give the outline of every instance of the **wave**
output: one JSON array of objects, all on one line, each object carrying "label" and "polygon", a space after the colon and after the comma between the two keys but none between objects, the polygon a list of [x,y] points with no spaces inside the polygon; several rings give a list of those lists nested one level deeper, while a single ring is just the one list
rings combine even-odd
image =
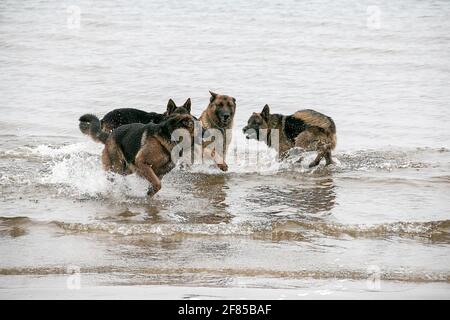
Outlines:
[{"label": "wave", "polygon": [[280,231],[282,234],[284,229],[294,227],[308,231],[314,231],[326,236],[338,237],[349,236],[353,238],[387,238],[391,237],[414,238],[421,238],[428,239],[434,242],[439,242],[450,243],[450,220],[442,220],[438,221],[418,222],[409,222],[399,221],[374,225],[329,223],[320,221],[290,221],[279,226]]},{"label": "wave", "polygon": [[143,236],[147,235],[165,238],[191,236],[229,236],[250,237],[255,239],[279,241],[312,241],[320,237],[345,238],[349,237],[355,239],[362,238],[388,240],[396,237],[437,243],[450,244],[450,220],[422,221],[400,221],[377,224],[344,224],[332,221],[327,218],[314,217],[310,216],[293,218],[287,217],[263,219],[252,216],[246,217],[240,217],[238,222],[229,220],[228,222],[221,221],[217,223],[196,223],[188,222],[183,219],[174,218],[173,222],[161,223],[150,223],[111,221],[99,221],[85,223],[79,222],[70,222],[58,220],[48,221],[36,221],[24,216],[10,217],[0,217],[0,230],[7,232],[19,228],[30,228],[34,226],[50,225],[71,233],[106,233],[121,236]]},{"label": "wave", "polygon": [[270,225],[245,223],[246,224],[227,224],[223,223],[215,224],[132,224],[134,225],[108,222],[106,223],[102,222],[86,224],[80,223],[70,223],[54,221],[53,224],[66,231],[83,232],[105,232],[124,236],[133,235],[146,235],[169,236],[181,235],[218,236],[232,235],[241,236],[248,236],[258,232],[270,229]]},{"label": "wave", "polygon": [[[168,267],[139,267],[135,268],[131,267],[111,266],[98,266],[94,267],[80,267],[80,274],[108,274],[109,277],[113,274],[124,275],[129,274],[138,275],[142,275],[147,278],[150,276],[157,276],[159,281],[165,276],[187,276],[191,282],[193,277],[199,277],[203,279],[206,277],[217,277],[221,279],[224,277],[254,277],[277,278],[300,279],[310,278],[317,279],[341,279],[366,280],[373,276],[373,272],[369,270],[352,270],[348,269],[330,270],[319,269],[309,270],[305,269],[292,271],[275,270],[259,268],[258,269],[246,268],[218,268],[176,267],[172,268]],[[447,272],[429,272],[423,273],[411,271],[405,271],[403,268],[398,270],[380,270],[380,280],[391,281],[420,282],[450,282],[450,274]],[[0,268],[0,275],[67,275],[72,274],[68,268],[64,266],[57,266],[53,267],[30,267]]]},{"label": "wave", "polygon": [[0,236],[4,236],[7,235],[13,238],[19,237],[24,235],[27,234],[26,226],[32,223],[32,220],[30,218],[26,217],[16,216],[18,217],[0,217]]},{"label": "wave", "polygon": [[33,221],[29,218],[24,216],[20,216],[8,217],[0,216],[0,225],[14,226],[19,225],[27,224],[32,222]]},{"label": "wave", "polygon": [[284,240],[296,240],[301,241],[318,234],[333,237],[342,237],[349,236],[353,238],[377,238],[386,239],[391,237],[410,238],[421,238],[435,242],[450,243],[450,220],[422,222],[396,222],[373,225],[347,225],[320,221],[288,220],[286,221],[248,221],[238,224],[228,223],[208,224],[124,224],[111,222],[85,223],[71,223],[56,221],[51,222],[62,230],[73,232],[104,232],[123,236],[136,235],[152,235],[165,237],[189,235],[200,236],[251,236],[257,238],[268,238],[279,241]]}]

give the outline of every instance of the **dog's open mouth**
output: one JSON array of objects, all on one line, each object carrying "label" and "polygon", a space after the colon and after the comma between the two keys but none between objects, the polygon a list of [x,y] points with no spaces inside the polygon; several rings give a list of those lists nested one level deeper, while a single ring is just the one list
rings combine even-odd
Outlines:
[{"label": "dog's open mouth", "polygon": [[244,130],[244,134],[246,138],[247,139],[256,139],[258,138],[257,131],[254,129],[250,129],[252,128]]}]

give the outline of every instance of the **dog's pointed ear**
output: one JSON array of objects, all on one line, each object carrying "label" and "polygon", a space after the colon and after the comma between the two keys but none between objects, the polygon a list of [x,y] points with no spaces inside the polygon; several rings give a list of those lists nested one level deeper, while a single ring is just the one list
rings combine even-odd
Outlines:
[{"label": "dog's pointed ear", "polygon": [[191,112],[191,100],[189,97],[184,104],[183,106],[190,114]]},{"label": "dog's pointed ear", "polygon": [[169,99],[167,106],[167,109],[166,114],[169,115],[173,113],[177,107],[175,103],[172,99]]},{"label": "dog's pointed ear", "polygon": [[261,116],[266,120],[268,120],[268,119],[270,115],[270,107],[266,104],[263,108],[261,112]]},{"label": "dog's pointed ear", "polygon": [[211,94],[210,102],[213,102],[214,100],[217,96],[217,94],[211,91],[208,92]]},{"label": "dog's pointed ear", "polygon": [[236,99],[233,97],[232,98],[233,102],[236,106]]}]

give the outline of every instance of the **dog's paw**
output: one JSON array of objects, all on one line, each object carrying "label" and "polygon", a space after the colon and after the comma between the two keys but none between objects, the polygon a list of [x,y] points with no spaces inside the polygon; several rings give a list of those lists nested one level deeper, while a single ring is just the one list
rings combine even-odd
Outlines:
[{"label": "dog's paw", "polygon": [[319,165],[319,163],[315,161],[311,162],[308,166],[309,168],[313,168]]},{"label": "dog's paw", "polygon": [[150,197],[154,196],[161,188],[161,185],[159,181],[150,186],[147,192],[147,195]]},{"label": "dog's paw", "polygon": [[153,197],[159,190],[160,189],[156,189],[152,187],[150,187],[147,192],[147,196],[149,197]]},{"label": "dog's paw", "polygon": [[220,170],[225,172],[228,171],[228,165],[225,163],[221,164],[219,164],[217,165]]}]

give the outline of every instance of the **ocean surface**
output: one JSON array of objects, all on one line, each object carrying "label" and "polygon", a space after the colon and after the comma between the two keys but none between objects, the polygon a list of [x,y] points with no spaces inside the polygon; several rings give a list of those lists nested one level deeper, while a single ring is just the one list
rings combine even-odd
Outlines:
[{"label": "ocean surface", "polygon": [[[145,286],[225,288],[288,289],[302,297],[316,289],[328,297],[350,290],[355,299],[365,292],[402,295],[416,286],[437,284],[450,297],[450,1],[442,1],[280,1],[75,1],[0,1],[0,284],[2,298],[9,298],[12,288],[20,288],[25,296],[31,287],[38,288],[45,279],[61,290],[91,287]],[[78,117],[87,112],[102,116],[117,107],[131,107],[163,113],[170,97],[180,105],[190,96],[197,117],[209,102],[209,90],[233,96],[237,101],[235,132],[229,154],[229,170],[226,174],[208,165],[175,169],[162,180],[162,189],[153,199],[146,198],[147,182],[134,175],[112,179],[101,169],[101,146],[79,132]],[[252,112],[259,112],[267,102],[275,113],[289,114],[309,107],[332,117],[336,123],[338,144],[333,156],[336,165],[307,169],[307,161],[297,164],[294,157],[279,163],[274,152],[261,143],[246,140],[241,131]],[[208,290],[202,289],[199,297],[208,296]],[[426,290],[426,296],[433,297],[433,290]],[[315,154],[305,154],[306,161]]]}]

